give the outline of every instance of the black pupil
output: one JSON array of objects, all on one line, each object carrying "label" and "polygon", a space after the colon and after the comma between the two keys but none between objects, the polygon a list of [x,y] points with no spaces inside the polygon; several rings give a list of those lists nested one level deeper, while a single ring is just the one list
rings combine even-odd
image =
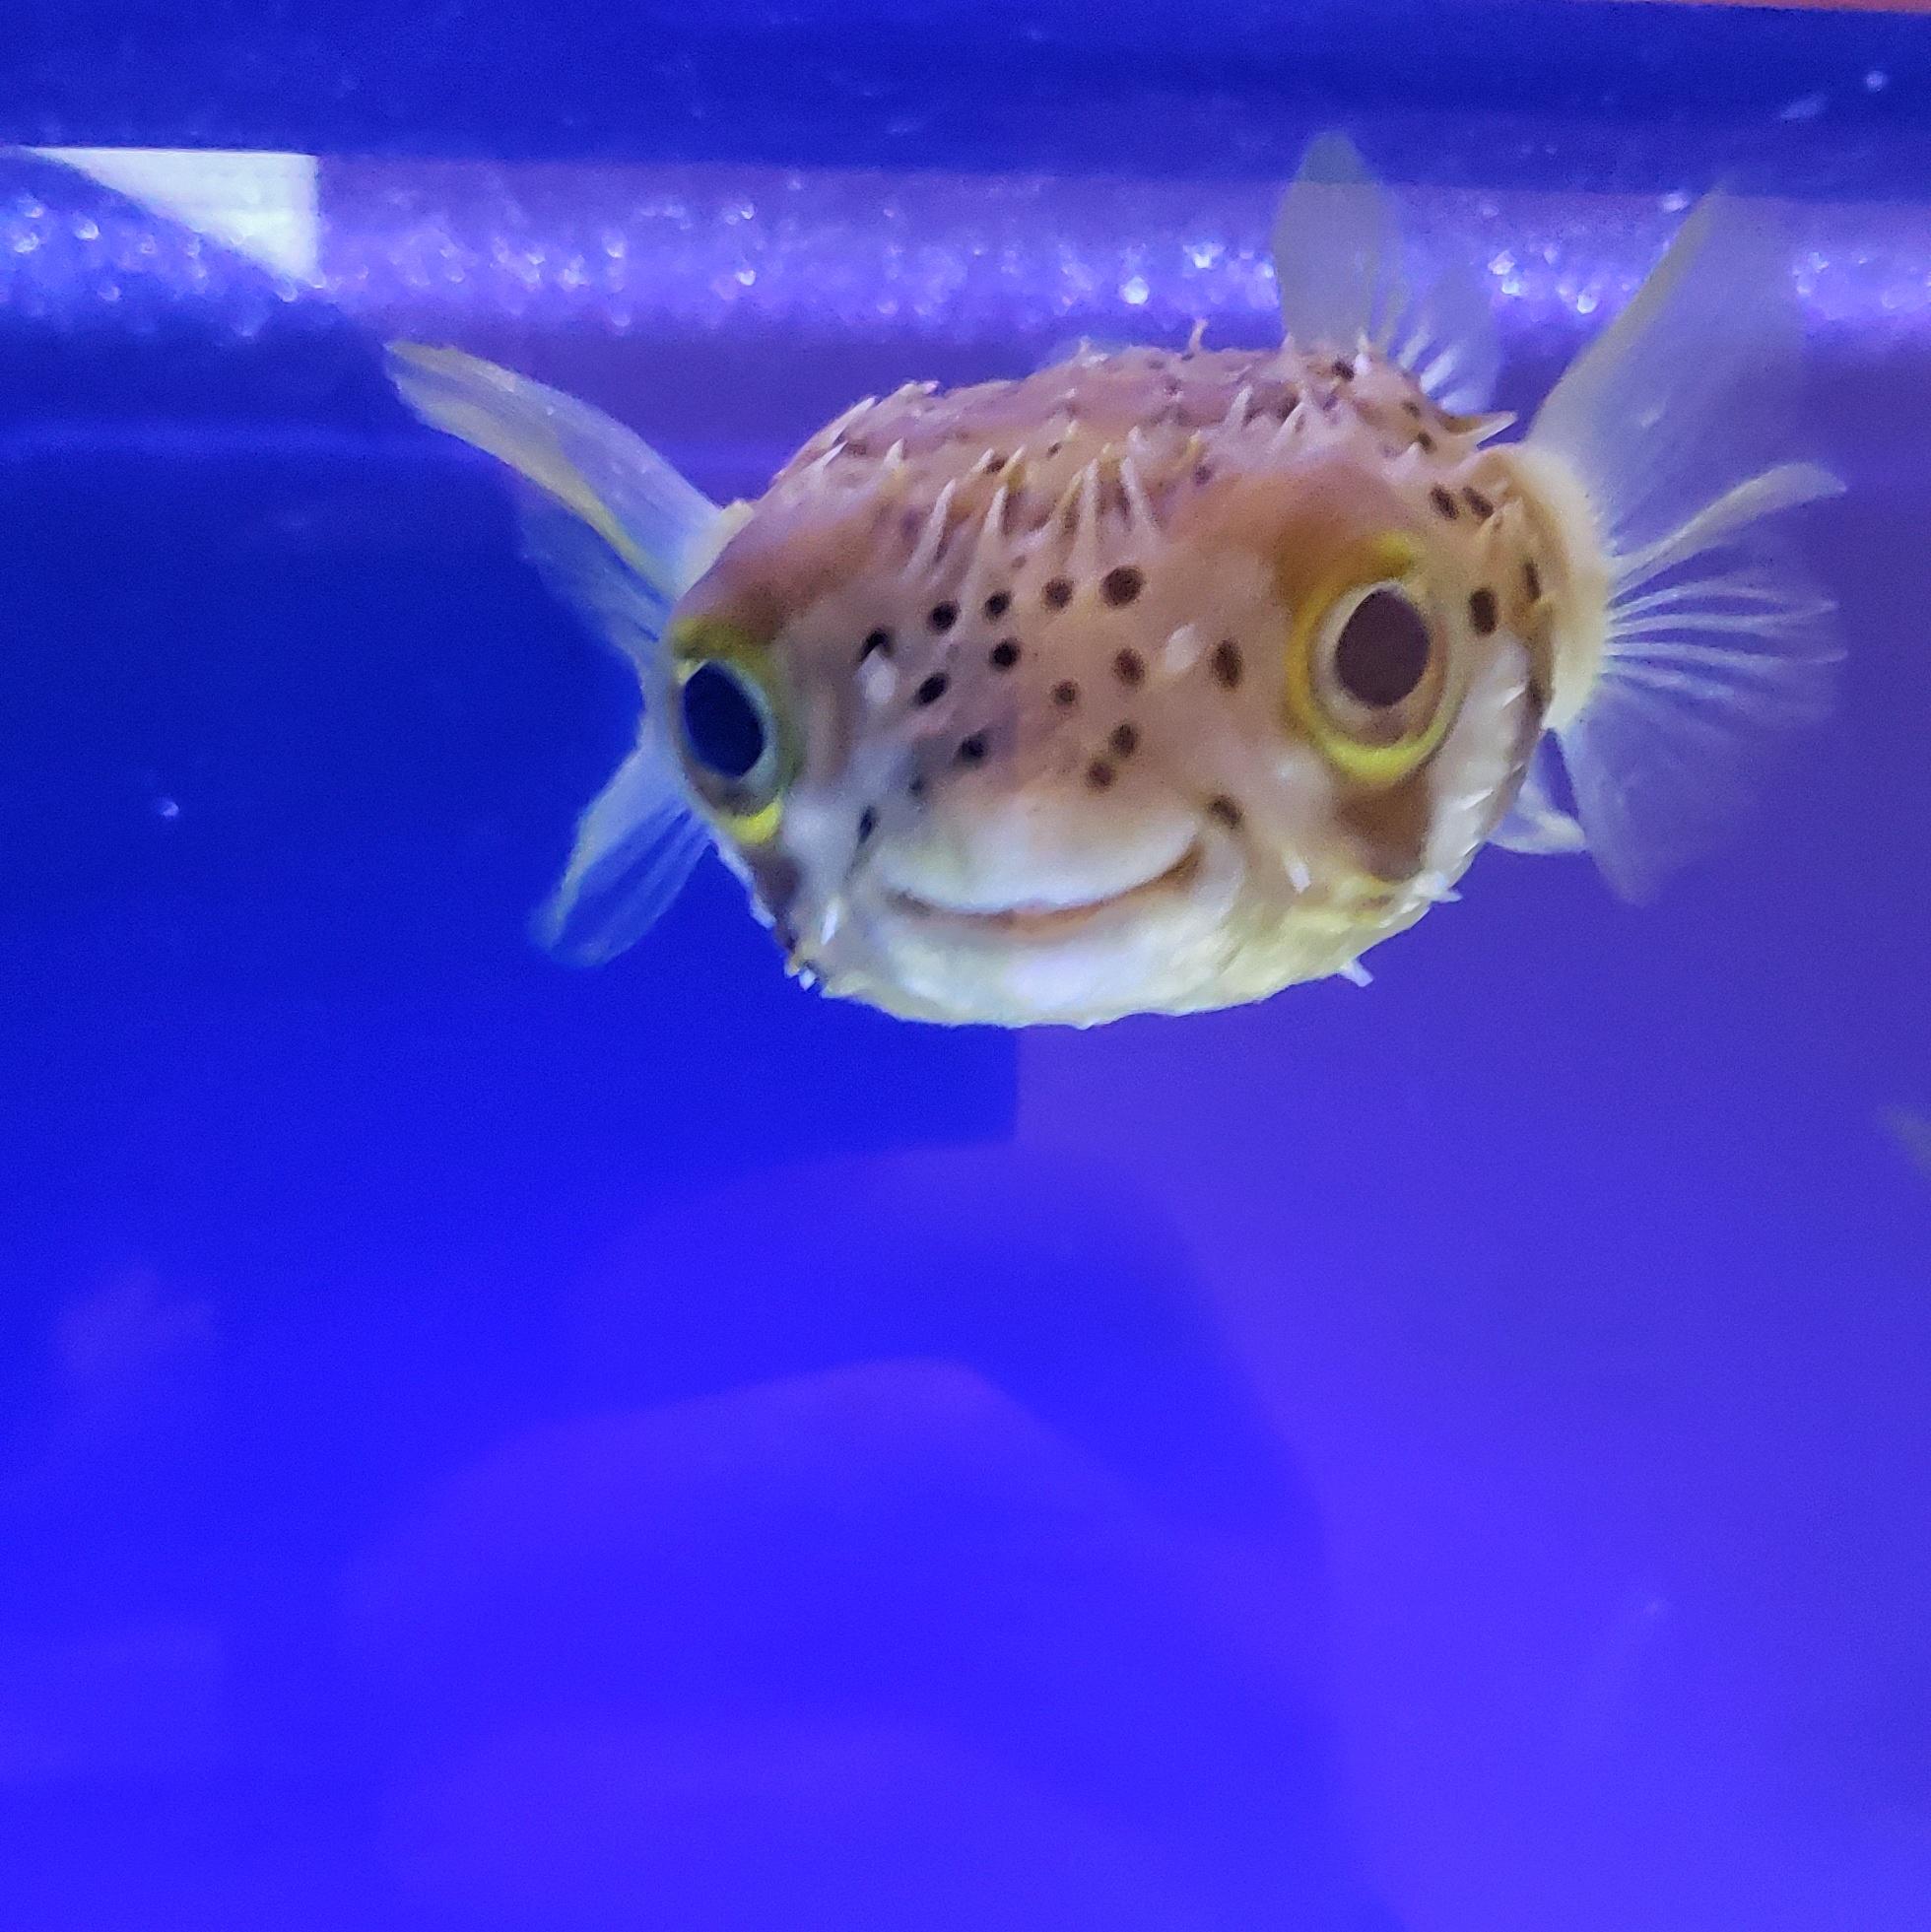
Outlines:
[{"label": "black pupil", "polygon": [[1430,633],[1420,613],[1403,597],[1393,591],[1377,590],[1365,597],[1349,618],[1336,643],[1333,673],[1343,689],[1357,703],[1382,709],[1398,703],[1415,692],[1427,672],[1431,649]]},{"label": "black pupil", "polygon": [[766,732],[763,717],[737,674],[719,664],[703,664],[693,671],[683,685],[681,699],[684,733],[693,758],[708,771],[726,780],[742,780],[753,770],[765,751]]}]

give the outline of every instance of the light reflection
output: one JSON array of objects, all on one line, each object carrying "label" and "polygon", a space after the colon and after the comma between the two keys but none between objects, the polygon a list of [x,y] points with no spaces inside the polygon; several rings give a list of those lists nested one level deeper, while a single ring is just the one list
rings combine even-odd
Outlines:
[{"label": "light reflection", "polygon": [[[985,342],[1074,322],[1155,339],[1182,334],[1203,315],[1236,339],[1264,337],[1277,311],[1268,238],[1281,183],[698,166],[452,163],[344,160],[294,155],[65,148],[33,151],[129,199],[128,220],[49,205],[45,193],[0,194],[0,296],[31,313],[80,311],[106,299],[102,282],[141,272],[156,284],[150,298],[220,299],[224,276],[186,273],[192,247],[159,248],[142,212],[282,279],[286,294],[311,291],[376,327],[423,329],[482,315],[527,328],[713,335],[780,327],[806,340],[866,339],[886,316],[899,329],[948,343]],[[1692,195],[1401,189],[1423,275],[1443,257],[1482,265],[1506,331],[1580,335],[1629,297],[1673,231]],[[1920,219],[1909,205],[1773,203],[1791,240],[1791,279],[1817,332],[1919,333],[1931,319],[1931,293],[1919,257]]]}]

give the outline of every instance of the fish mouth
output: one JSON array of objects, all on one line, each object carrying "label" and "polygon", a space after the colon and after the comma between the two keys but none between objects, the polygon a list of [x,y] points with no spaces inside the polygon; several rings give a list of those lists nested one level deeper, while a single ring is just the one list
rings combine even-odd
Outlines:
[{"label": "fish mouth", "polygon": [[1016,945],[1051,945],[1076,938],[1092,927],[1164,906],[1188,898],[1206,871],[1207,856],[1203,840],[1196,836],[1174,862],[1160,873],[1120,891],[1087,900],[1046,904],[1019,902],[1008,906],[964,908],[938,903],[896,888],[882,895],[888,912],[927,928]]},{"label": "fish mouth", "polygon": [[1103,884],[1115,888],[1083,899],[1068,895],[1066,873],[1012,879],[1013,895],[961,905],[925,896],[917,878],[864,878],[847,923],[826,960],[828,982],[897,1011],[960,1022],[1023,1025],[1048,1022],[1087,1025],[1132,1012],[1189,1007],[1225,966],[1249,872],[1244,843],[1209,824],[1175,825],[1172,843],[1142,858],[1153,870],[1136,880],[1120,870]]}]

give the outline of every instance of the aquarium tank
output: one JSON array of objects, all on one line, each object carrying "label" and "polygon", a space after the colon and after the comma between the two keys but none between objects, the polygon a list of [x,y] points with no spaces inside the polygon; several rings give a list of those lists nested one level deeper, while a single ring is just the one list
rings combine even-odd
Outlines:
[{"label": "aquarium tank", "polygon": [[[751,0],[134,5],[22,0],[0,38],[0,1926],[47,1932],[1923,1932],[1931,1909],[1931,28],[1906,10],[1537,0]],[[1748,808],[1662,878],[1643,862],[1729,786],[1739,722],[1775,714]],[[1755,560],[1683,586],[1669,573],[1764,530]],[[1390,330],[1398,264],[1434,347]]]}]

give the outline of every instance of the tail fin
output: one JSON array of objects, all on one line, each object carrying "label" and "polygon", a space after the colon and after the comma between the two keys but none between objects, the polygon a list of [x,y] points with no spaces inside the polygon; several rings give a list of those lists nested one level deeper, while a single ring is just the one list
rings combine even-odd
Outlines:
[{"label": "tail fin", "polygon": [[533,923],[534,936],[554,956],[571,965],[599,965],[635,942],[673,901],[707,843],[652,711],[667,700],[660,644],[671,607],[709,562],[727,524],[725,514],[631,432],[584,403],[459,351],[395,344],[388,351],[389,373],[403,399],[426,422],[495,456],[534,490],[523,516],[529,554],[554,589],[624,652],[637,673],[646,704],[634,750],[580,820],[565,877]]},{"label": "tail fin", "polygon": [[1790,458],[1802,341],[1783,247],[1762,210],[1718,193],[1698,204],[1631,303],[1565,373],[1533,421],[1527,448],[1558,459],[1588,499],[1608,575],[1608,614],[1601,662],[1579,703],[1558,690],[1554,721],[1583,841],[1618,892],[1639,899],[1722,832],[1748,795],[1748,779],[1777,738],[1829,709],[1837,656],[1830,601],[1815,589],[1768,517],[1842,490],[1828,470]]}]

